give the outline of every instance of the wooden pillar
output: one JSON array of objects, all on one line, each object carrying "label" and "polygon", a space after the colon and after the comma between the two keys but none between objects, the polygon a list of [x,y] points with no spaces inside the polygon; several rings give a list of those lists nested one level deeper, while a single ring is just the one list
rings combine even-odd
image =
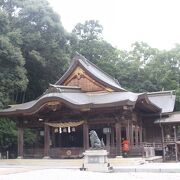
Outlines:
[{"label": "wooden pillar", "polygon": [[115,146],[114,139],[115,138],[114,133],[114,128],[111,127],[111,141],[110,139],[111,143],[111,146],[114,147]]},{"label": "wooden pillar", "polygon": [[121,152],[121,126],[120,122],[116,122],[115,126],[116,140],[116,155],[119,156]]},{"label": "wooden pillar", "polygon": [[84,150],[90,149],[89,148],[89,128],[87,123],[86,121],[83,125],[83,142]]},{"label": "wooden pillar", "polygon": [[141,121],[139,130],[139,134],[140,138],[139,136],[140,140],[140,144],[142,144],[142,136],[143,132],[142,123]]},{"label": "wooden pillar", "polygon": [[130,143],[129,139],[130,141],[130,120],[128,118],[126,129],[126,137]]},{"label": "wooden pillar", "polygon": [[135,127],[135,145],[137,146],[139,144],[138,135],[139,129],[137,125]]},{"label": "wooden pillar", "polygon": [[35,129],[35,133],[36,137],[35,139],[34,148],[39,148],[39,143],[38,141],[39,137],[38,139],[39,134],[39,130],[37,129]]},{"label": "wooden pillar", "polygon": [[52,138],[51,136],[52,140],[52,147],[56,148],[55,147],[55,128],[52,128]]},{"label": "wooden pillar", "polygon": [[164,140],[164,129],[162,125],[160,124],[161,129],[162,141],[162,145],[163,157],[163,161],[165,161],[165,153]]},{"label": "wooden pillar", "polygon": [[44,159],[49,158],[51,157],[49,157],[50,145],[50,130],[49,125],[45,124],[44,125],[44,158],[43,156]]},{"label": "wooden pillar", "polygon": [[175,152],[176,162],[178,162],[178,153],[177,140],[176,127],[174,124],[173,128],[174,132],[174,138],[175,148]]},{"label": "wooden pillar", "polygon": [[22,124],[20,124],[20,126],[18,128],[18,157],[16,157],[20,159],[23,158],[23,152],[24,148],[23,150],[24,138],[24,130]]},{"label": "wooden pillar", "polygon": [[134,136],[133,131],[134,133],[133,128],[133,123],[130,123],[129,128],[129,133],[130,143],[132,147],[134,144]]},{"label": "wooden pillar", "polygon": [[62,138],[63,134],[62,133],[58,133],[58,147],[63,147],[62,142]]},{"label": "wooden pillar", "polygon": [[106,146],[109,147],[110,147],[110,133],[107,133],[106,136]]}]

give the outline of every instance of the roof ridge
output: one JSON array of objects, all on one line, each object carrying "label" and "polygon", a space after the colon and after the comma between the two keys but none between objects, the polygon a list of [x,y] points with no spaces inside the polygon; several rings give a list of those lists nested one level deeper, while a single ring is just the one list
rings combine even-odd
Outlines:
[{"label": "roof ridge", "polygon": [[169,94],[174,95],[172,94],[176,91],[174,90],[166,90],[168,91],[163,91],[151,92],[147,92],[147,95],[155,95],[162,94],[160,95],[165,94]]},{"label": "roof ridge", "polygon": [[[121,87],[121,86],[118,80],[113,77],[104,71],[96,65],[90,61],[85,57],[81,54],[77,52],[76,52],[79,57],[82,57],[79,59],[84,60],[84,61],[88,66],[88,63],[95,67],[97,69],[104,74],[110,78]],[[75,55],[74,59],[76,57]]]},{"label": "roof ridge", "polygon": [[113,89],[116,91],[117,90],[123,91],[127,91],[126,89],[122,88],[119,82],[114,78],[107,73],[102,70],[97,66],[90,61],[82,55],[77,52],[76,53],[74,57],[73,57],[69,67],[62,77],[54,84],[57,85],[63,83],[68,76],[74,71],[77,66],[82,66],[80,67],[86,69],[86,70],[90,75],[91,76],[96,79],[96,80],[104,85]]}]

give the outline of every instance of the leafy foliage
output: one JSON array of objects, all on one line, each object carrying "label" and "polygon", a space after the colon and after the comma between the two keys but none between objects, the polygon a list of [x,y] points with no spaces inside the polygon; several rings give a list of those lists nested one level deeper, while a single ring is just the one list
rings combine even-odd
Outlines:
[{"label": "leafy foliage", "polygon": [[[1,0],[0,8],[3,15],[0,19],[3,25],[1,29],[7,33],[9,38],[13,44],[17,48],[19,48],[22,58],[25,62],[23,64],[27,72],[26,77],[29,81],[28,84],[24,82],[25,87],[21,88],[16,91],[19,97],[21,91],[26,91],[25,101],[31,100],[42,94],[47,87],[49,83],[54,83],[63,73],[67,64],[70,54],[70,47],[68,43],[70,36],[64,29],[60,21],[59,17],[51,8],[46,0],[38,0],[40,1],[32,0],[23,1],[19,0]],[[22,98],[16,98],[16,101],[22,102]]]},{"label": "leafy foliage", "polygon": [[[0,152],[3,154],[5,154],[6,151],[14,152],[15,149],[17,149],[17,140],[18,134],[16,124],[15,122],[6,118],[2,118],[1,120],[0,118]],[[25,146],[31,146],[35,141],[36,136],[35,136],[34,132],[30,129],[25,129],[24,132],[24,142]]]},{"label": "leafy foliage", "polygon": [[16,146],[17,142],[17,131],[15,123],[12,121],[8,121],[8,120],[4,118],[0,120],[0,152],[3,152],[12,148],[15,146]]},{"label": "leafy foliage", "polygon": [[[21,102],[32,100],[41,94],[47,87],[50,82],[53,83],[62,75],[67,65],[70,54],[70,47],[68,43],[70,36],[64,29],[57,14],[53,11],[46,0],[28,0],[24,1],[20,0],[0,0],[0,108],[6,107],[8,104],[15,103],[23,103]],[[11,121],[0,119],[1,124],[7,122],[6,126],[3,127],[5,132],[10,132],[6,134],[6,138],[10,139],[15,143],[14,139],[18,139],[14,135],[10,136],[9,134],[13,134],[17,130],[13,130],[14,126]],[[28,131],[25,135],[25,140],[27,140],[27,144],[33,142],[33,135]],[[3,148],[7,141],[5,140],[1,140],[0,145]],[[9,125],[12,129],[8,128]]]},{"label": "leafy foliage", "polygon": [[78,23],[75,27],[72,32],[73,33],[77,35],[78,39],[82,40],[86,40],[90,41],[93,40],[97,39],[96,40],[100,39],[102,32],[103,29],[102,24],[101,26],[97,20],[88,20],[90,21],[85,21],[85,23],[84,24],[80,23]]},{"label": "leafy foliage", "polygon": [[18,37],[16,32],[12,32],[10,27],[9,26],[10,23],[8,17],[4,12],[0,12],[0,25],[2,32],[1,30],[0,39],[0,65],[1,63],[0,70],[0,85],[1,83],[0,90],[0,107],[5,106],[6,106],[9,101],[10,94],[13,94],[15,90],[24,90],[26,87],[28,81],[26,75],[26,71],[24,67],[25,62],[21,51],[19,47],[15,46],[15,40],[13,39],[18,39]]},{"label": "leafy foliage", "polygon": [[[135,92],[139,92],[169,90],[176,90],[176,110],[180,110],[180,45],[177,44],[175,48],[167,51],[161,51],[151,47],[147,44],[143,42],[136,42],[132,45],[132,49],[129,51],[120,50],[114,47],[102,38],[102,34],[103,28],[98,21],[94,20],[85,21],[84,23],[78,23],[70,34],[66,32],[61,23],[60,18],[52,9],[46,0],[0,0],[0,108],[6,107],[9,103],[21,103],[25,101],[29,101],[34,99],[43,93],[50,83],[54,83],[64,72],[67,68],[69,61],[76,50],[102,69],[117,79],[123,87]],[[16,146],[17,140],[17,130],[14,122],[3,118],[0,121],[0,145],[2,151]],[[31,131],[27,130],[25,137],[26,144],[33,144],[35,136]]]},{"label": "leafy foliage", "polygon": [[[180,45],[176,45],[174,49],[167,51],[161,51],[157,49],[151,47],[147,44],[143,42],[136,42],[132,45],[132,49],[129,51],[122,51],[115,48],[110,44],[101,38],[97,38],[97,36],[93,36],[90,34],[98,34],[98,37],[100,37],[101,30],[96,32],[96,28],[92,29],[89,28],[94,21],[87,21],[83,24],[77,24],[72,32],[77,34],[77,39],[72,46],[74,50],[79,52],[101,68],[117,79],[123,87],[135,92],[149,92],[167,90],[175,90],[177,98],[176,99],[176,110],[180,110],[180,94],[179,96],[180,88]],[[101,27],[97,21],[96,22],[97,27]]]}]

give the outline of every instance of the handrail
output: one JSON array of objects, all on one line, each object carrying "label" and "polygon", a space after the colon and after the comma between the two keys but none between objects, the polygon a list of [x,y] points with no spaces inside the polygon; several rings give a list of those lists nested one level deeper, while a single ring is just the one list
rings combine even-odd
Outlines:
[{"label": "handrail", "polygon": [[162,148],[162,143],[152,142],[154,143],[147,142],[143,142],[142,145],[144,147],[151,147],[158,148]]}]

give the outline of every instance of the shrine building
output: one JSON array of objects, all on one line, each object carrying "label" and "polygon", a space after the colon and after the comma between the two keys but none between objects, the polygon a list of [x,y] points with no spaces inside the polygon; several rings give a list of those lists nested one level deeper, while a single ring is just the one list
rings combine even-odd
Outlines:
[{"label": "shrine building", "polygon": [[[155,153],[163,154],[164,141],[162,141],[162,137],[164,137],[162,125],[163,118],[169,118],[173,112],[175,101],[175,96],[173,91],[168,91],[137,93],[130,92],[122,87],[118,81],[103,71],[80,54],[76,54],[64,75],[54,84],[50,84],[47,90],[39,97],[32,101],[20,104],[12,105],[8,108],[0,111],[0,117],[7,117],[11,118],[16,122],[18,130],[18,158],[25,158],[81,158],[85,150],[89,148],[89,130],[95,130],[100,138],[104,139],[105,147],[109,152],[109,157],[115,157],[122,154],[122,146],[121,148],[122,139],[128,139],[129,143],[129,155],[134,156],[143,155],[145,146],[153,146],[155,149]],[[25,128],[32,129],[36,136],[34,145],[25,148],[24,141],[24,132]]]}]

